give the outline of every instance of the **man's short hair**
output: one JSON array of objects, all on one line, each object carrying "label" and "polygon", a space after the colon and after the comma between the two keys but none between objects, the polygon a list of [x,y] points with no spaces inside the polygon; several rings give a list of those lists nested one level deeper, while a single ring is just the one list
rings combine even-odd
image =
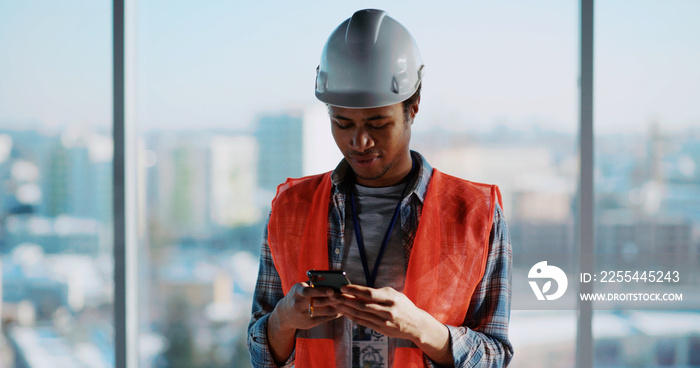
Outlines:
[{"label": "man's short hair", "polygon": [[410,108],[413,104],[417,102],[420,97],[421,94],[422,82],[418,87],[415,93],[410,97],[402,102],[403,110],[406,125],[407,124],[409,124],[410,116]]}]

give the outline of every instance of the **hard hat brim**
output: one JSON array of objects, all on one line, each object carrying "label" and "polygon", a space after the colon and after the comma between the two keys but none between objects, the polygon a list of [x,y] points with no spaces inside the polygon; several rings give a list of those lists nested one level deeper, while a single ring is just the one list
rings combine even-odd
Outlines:
[{"label": "hard hat brim", "polygon": [[361,109],[362,108],[374,108],[388,106],[403,102],[405,100],[411,97],[412,93],[404,96],[399,95],[379,96],[374,93],[359,92],[345,93],[335,93],[327,91],[324,93],[319,93],[317,90],[316,96],[319,100],[327,104],[340,107]]}]

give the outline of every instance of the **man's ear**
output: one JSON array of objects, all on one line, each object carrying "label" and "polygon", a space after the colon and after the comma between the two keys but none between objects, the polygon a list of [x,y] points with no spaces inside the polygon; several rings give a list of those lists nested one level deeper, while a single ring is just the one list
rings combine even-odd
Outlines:
[{"label": "man's ear", "polygon": [[418,98],[416,100],[410,107],[411,125],[413,122],[415,117],[419,110],[419,105],[421,97],[419,95]]}]

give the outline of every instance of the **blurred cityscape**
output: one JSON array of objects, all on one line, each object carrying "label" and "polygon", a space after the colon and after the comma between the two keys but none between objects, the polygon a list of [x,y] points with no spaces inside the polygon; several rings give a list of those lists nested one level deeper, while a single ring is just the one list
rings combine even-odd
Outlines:
[{"label": "blurred cityscape", "polygon": [[[259,116],[249,130],[151,131],[140,134],[136,143],[138,195],[139,273],[140,367],[249,367],[245,341],[263,231],[275,187],[286,179],[333,169],[341,154],[316,133],[328,127],[323,111],[275,112]],[[0,301],[1,328],[0,367],[113,367],[112,140],[109,131],[80,127],[22,129],[18,127],[0,129]],[[679,262],[697,268],[700,261],[700,129],[668,133],[661,123],[649,123],[647,133],[596,137],[596,148],[597,252],[610,254],[611,262],[622,262],[629,253],[670,254]],[[412,144],[435,167],[447,173],[474,181],[497,183],[501,189],[512,238],[516,269],[533,265],[518,263],[518,255],[529,253],[573,254],[575,199],[578,165],[575,135],[526,126],[518,130],[500,125],[486,132],[457,132],[438,128],[415,131]],[[597,328],[595,360],[598,367],[700,366],[700,325],[686,322],[700,316],[696,313],[597,312],[593,327]],[[514,311],[511,329],[516,350],[515,367],[573,367],[576,335],[575,313]],[[666,328],[654,328],[663,320]]]}]

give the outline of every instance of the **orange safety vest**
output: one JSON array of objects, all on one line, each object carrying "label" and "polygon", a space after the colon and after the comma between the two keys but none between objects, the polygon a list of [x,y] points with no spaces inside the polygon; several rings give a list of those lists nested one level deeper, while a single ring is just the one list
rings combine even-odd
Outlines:
[{"label": "orange safety vest", "polygon": [[[458,326],[463,323],[474,290],[483,277],[489,249],[489,241],[496,201],[501,202],[498,186],[470,182],[444,174],[434,169],[424,203],[408,265],[403,293],[419,308],[423,309],[444,324]],[[281,279],[285,296],[294,284],[309,280],[305,273],[310,269],[329,269],[328,246],[328,211],[332,185],[330,172],[324,174],[289,180],[279,186],[272,207],[268,228],[268,241],[275,266]],[[296,337],[295,364],[296,368],[317,367],[335,367],[335,350],[332,331],[328,322],[308,330],[299,330]],[[409,341],[400,340],[395,351],[394,367],[424,367],[423,352]]]}]

